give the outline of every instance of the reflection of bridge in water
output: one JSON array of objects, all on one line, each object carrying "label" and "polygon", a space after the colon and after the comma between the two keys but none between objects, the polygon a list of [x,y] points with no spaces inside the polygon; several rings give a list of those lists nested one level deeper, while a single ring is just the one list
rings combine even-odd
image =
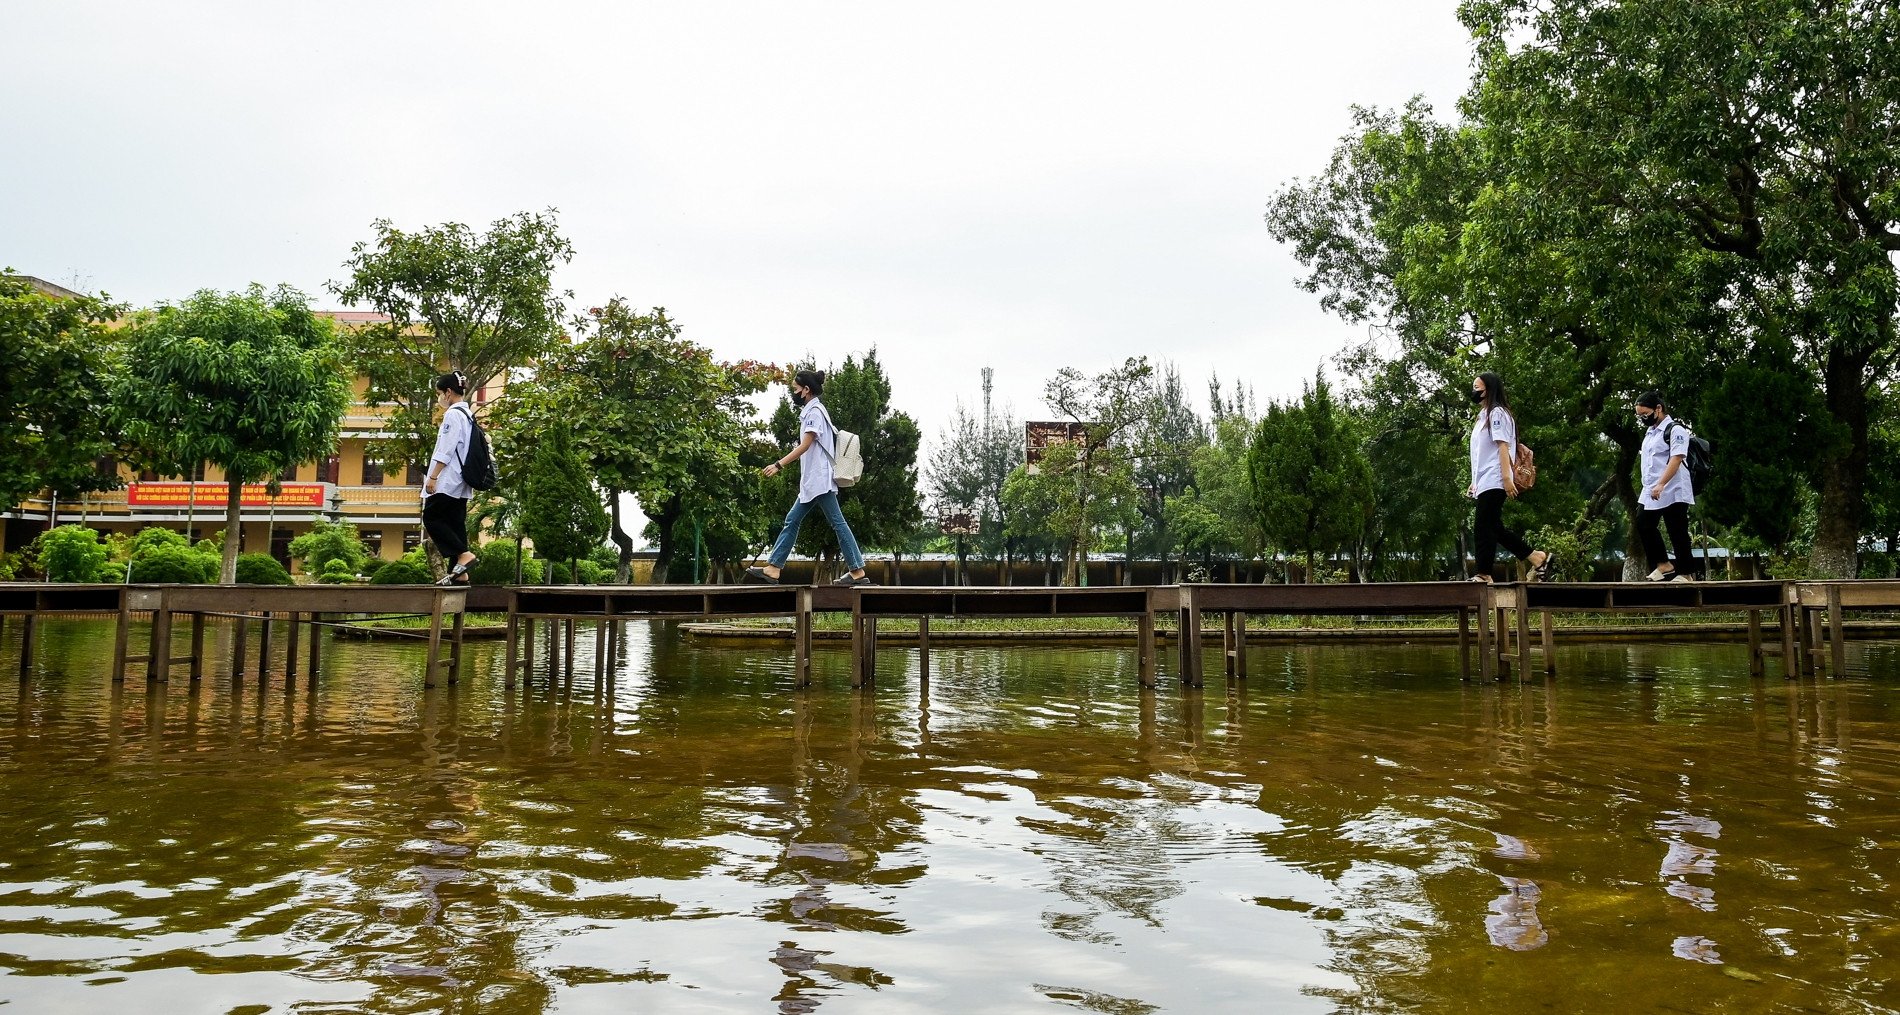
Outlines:
[{"label": "reflection of bridge in water", "polygon": [[[1340,585],[1201,584],[1156,586],[1050,587],[565,586],[526,587],[106,585],[0,584],[0,638],[7,618],[21,618],[21,674],[32,666],[36,620],[54,614],[108,614],[118,618],[112,674],[121,681],[130,665],[143,663],[149,681],[165,681],[173,665],[185,664],[194,682],[205,672],[204,626],[208,617],[236,620],[230,671],[233,681],[245,678],[249,629],[260,628],[256,678],[267,679],[274,631],[282,627],[287,644],[284,677],[295,682],[304,628],[309,628],[307,679],[313,687],[321,665],[322,628],[390,616],[428,618],[413,635],[428,642],[427,681],[444,667],[451,683],[459,678],[464,615],[473,609],[507,613],[506,682],[534,672],[540,632],[545,634],[547,668],[571,673],[578,628],[593,626],[596,679],[604,674],[618,622],[630,620],[792,617],[796,686],[811,685],[814,618],[820,613],[849,614],[852,686],[873,682],[881,619],[914,619],[921,671],[928,675],[932,618],[1124,618],[1132,621],[1142,686],[1157,683],[1161,617],[1202,637],[1173,638],[1181,682],[1199,687],[1206,669],[1204,615],[1219,615],[1220,652],[1228,678],[1245,679],[1249,616],[1455,616],[1462,675],[1528,674],[1533,661],[1532,616],[1537,618],[1542,669],[1555,673],[1555,614],[1745,614],[1752,673],[1763,674],[1771,630],[1786,674],[1812,673],[1824,662],[1837,675],[1845,670],[1846,610],[1900,610],[1900,581],[1485,584],[1476,582],[1373,583]],[[130,655],[129,632],[134,614],[151,617],[149,651]],[[172,656],[172,625],[181,616],[190,628],[189,653]],[[1632,629],[1636,636],[1672,638],[1667,627]]]}]

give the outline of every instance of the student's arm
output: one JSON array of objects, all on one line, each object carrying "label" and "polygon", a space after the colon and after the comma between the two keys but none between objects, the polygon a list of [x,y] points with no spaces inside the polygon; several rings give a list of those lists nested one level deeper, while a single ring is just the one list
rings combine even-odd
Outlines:
[{"label": "student's arm", "polygon": [[774,475],[790,462],[799,459],[815,444],[816,434],[812,431],[806,431],[803,435],[801,442],[788,454],[778,461],[767,466],[760,470],[763,475],[769,476]]},{"label": "student's arm", "polygon": [[1685,461],[1685,455],[1676,455],[1671,457],[1659,479],[1651,488],[1650,493],[1652,500],[1659,500],[1664,489]]},{"label": "student's arm", "polygon": [[1499,440],[1495,442],[1498,450],[1503,489],[1509,497],[1516,497],[1518,490],[1515,481],[1513,456],[1508,441]]}]

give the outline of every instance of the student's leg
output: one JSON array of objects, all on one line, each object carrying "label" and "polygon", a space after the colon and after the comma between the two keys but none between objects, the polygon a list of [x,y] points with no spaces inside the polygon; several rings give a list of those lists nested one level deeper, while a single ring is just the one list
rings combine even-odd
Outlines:
[{"label": "student's leg", "polygon": [[1645,555],[1653,570],[1670,570],[1672,566],[1666,553],[1660,528],[1663,511],[1646,509],[1639,511],[1636,524],[1637,534]]},{"label": "student's leg", "polygon": [[422,522],[429,539],[443,558],[453,563],[467,551],[466,525],[466,501],[444,494],[433,494],[425,500],[422,512]]},{"label": "student's leg", "polygon": [[864,571],[864,561],[860,548],[842,513],[836,492],[823,494],[812,502],[820,507],[835,533],[848,569],[854,574]]},{"label": "student's leg", "polygon": [[768,564],[775,572],[782,568],[790,556],[804,519],[811,509],[811,502],[796,501],[788,512],[782,529],[769,555]]},{"label": "student's leg", "polygon": [[1487,577],[1491,576],[1495,563],[1497,536],[1501,527],[1501,511],[1505,496],[1504,490],[1486,490],[1477,495],[1474,531],[1474,553],[1476,574]]},{"label": "student's leg", "polygon": [[1684,575],[1696,575],[1698,571],[1697,561],[1694,555],[1689,528],[1689,505],[1685,503],[1676,503],[1659,512],[1667,528],[1670,545],[1674,551],[1676,569]]}]

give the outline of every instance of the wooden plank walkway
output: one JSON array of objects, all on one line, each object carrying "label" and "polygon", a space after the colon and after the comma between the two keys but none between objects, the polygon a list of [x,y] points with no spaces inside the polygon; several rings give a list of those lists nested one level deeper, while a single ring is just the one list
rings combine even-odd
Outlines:
[{"label": "wooden plank walkway", "polygon": [[[1797,675],[1796,632],[1788,582],[1773,581],[1701,582],[1677,581],[1660,583],[1534,583],[1495,586],[1493,607],[1496,619],[1498,664],[1515,666],[1520,679],[1527,673],[1531,663],[1529,616],[1539,614],[1543,672],[1556,673],[1554,614],[1562,612],[1618,613],[1622,614],[1746,612],[1752,675],[1765,673],[1765,652],[1762,632],[1763,616],[1770,613],[1778,632],[1785,675]],[[1514,615],[1515,623],[1506,627],[1506,612]]]},{"label": "wooden plank walkway", "polygon": [[[1845,673],[1845,635],[1843,611],[1848,609],[1871,610],[1900,610],[1900,580],[1820,581],[1794,582],[1788,593],[1792,624],[1800,633],[1804,648],[1798,667],[1802,673],[1815,674],[1824,656],[1832,675],[1839,676]],[[1823,634],[1823,618],[1825,622],[1825,640]]]},{"label": "wooden plank walkway", "polygon": [[[1488,620],[1494,609],[1494,591],[1505,587],[1476,582],[1426,582],[1318,585],[1214,584],[1178,586],[1181,631],[1200,631],[1201,613],[1212,612],[1223,615],[1223,656],[1228,677],[1246,679],[1246,619],[1248,615],[1339,616],[1378,615],[1382,616],[1455,614],[1458,618],[1461,676],[1472,677],[1473,619],[1477,627],[1475,645],[1485,679],[1494,676],[1493,629]],[[1204,666],[1201,638],[1179,638],[1180,667],[1184,682],[1201,687]]]},{"label": "wooden plank walkway", "polygon": [[[37,619],[56,614],[96,614],[116,617],[111,679],[122,682],[130,665],[144,663],[149,684],[168,681],[172,665],[187,664],[192,683],[201,680],[207,658],[204,646],[205,620],[211,616],[235,619],[231,672],[234,683],[244,677],[249,630],[254,622],[260,626],[257,673],[260,685],[268,678],[274,629],[282,624],[287,642],[285,686],[294,686],[300,655],[299,641],[305,627],[309,629],[307,685],[314,689],[321,664],[321,628],[330,616],[342,614],[420,615],[430,617],[425,685],[432,686],[443,661],[451,684],[460,678],[466,591],[462,588],[427,585],[358,586],[354,585],[257,586],[185,585],[99,585],[0,583],[0,625],[8,615],[22,618],[21,679],[30,673]],[[129,640],[133,614],[151,614],[149,652],[131,656]],[[173,656],[173,626],[181,615],[190,623],[190,647],[187,655]],[[444,622],[451,625],[444,661]]]}]

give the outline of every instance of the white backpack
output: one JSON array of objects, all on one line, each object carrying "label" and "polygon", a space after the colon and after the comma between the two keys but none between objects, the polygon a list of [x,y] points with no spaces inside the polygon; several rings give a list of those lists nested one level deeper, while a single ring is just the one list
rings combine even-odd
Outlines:
[{"label": "white backpack", "polygon": [[832,456],[834,484],[841,489],[855,486],[862,477],[863,465],[861,454],[861,441],[858,434],[838,429],[821,402],[820,408],[835,435],[836,451]]}]

